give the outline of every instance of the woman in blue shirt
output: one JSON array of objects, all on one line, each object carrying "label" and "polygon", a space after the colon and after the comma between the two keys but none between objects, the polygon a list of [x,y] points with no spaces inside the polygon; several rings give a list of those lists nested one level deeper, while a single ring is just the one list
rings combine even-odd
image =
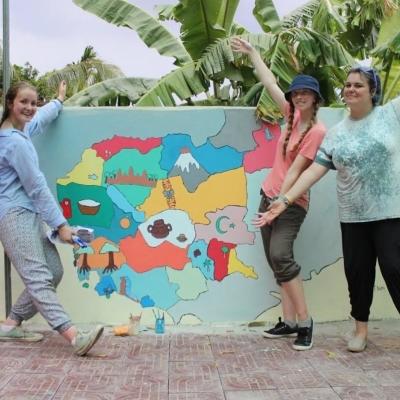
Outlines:
[{"label": "woman in blue shirt", "polygon": [[49,325],[71,343],[77,356],[86,354],[102,334],[103,326],[98,326],[89,332],[80,332],[72,323],[57,298],[56,289],[63,275],[63,268],[56,248],[47,238],[43,221],[51,228],[57,230],[61,240],[72,244],[73,231],[62,214],[47,185],[44,175],[40,170],[37,153],[31,141],[31,137],[44,131],[47,127],[58,115],[61,110],[66,91],[66,82],[61,81],[58,91],[58,97],[37,111],[37,90],[26,82],[20,82],[9,89],[6,96],[3,115],[0,124],[0,239],[7,253],[25,285],[25,289],[13,306],[5,322],[0,325],[0,341],[38,341],[44,337],[40,334],[26,331],[21,328],[21,323],[31,318],[38,312],[45,318]]}]

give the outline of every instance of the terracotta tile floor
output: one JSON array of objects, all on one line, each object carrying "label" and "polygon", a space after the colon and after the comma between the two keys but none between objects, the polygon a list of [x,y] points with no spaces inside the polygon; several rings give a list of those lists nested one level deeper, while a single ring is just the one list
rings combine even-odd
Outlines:
[{"label": "terracotta tile floor", "polygon": [[157,335],[143,330],[138,336],[122,338],[113,336],[109,330],[87,357],[76,357],[60,337],[46,330],[44,342],[29,344],[0,342],[0,399],[47,400],[207,400],[348,400],[366,399],[393,400],[400,398],[400,321],[372,321],[367,350],[361,354],[353,354],[346,351],[346,334],[351,331],[351,321],[316,325],[313,350],[298,353],[290,348],[292,339],[267,340],[261,337],[261,328],[252,329],[238,326],[233,328],[201,327],[169,328],[167,334]]}]

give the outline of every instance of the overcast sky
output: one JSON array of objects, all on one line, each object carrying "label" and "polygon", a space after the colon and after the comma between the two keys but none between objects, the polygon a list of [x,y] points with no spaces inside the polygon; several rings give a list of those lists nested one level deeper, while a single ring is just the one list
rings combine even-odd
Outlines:
[{"label": "overcast sky", "polygon": [[[126,28],[120,28],[108,23],[76,6],[71,0],[9,0],[10,6],[10,57],[13,64],[23,65],[27,60],[42,73],[55,69],[61,68],[70,62],[79,60],[86,45],[92,45],[101,59],[119,66],[127,76],[146,77],[160,77],[170,71],[172,67],[172,59],[160,56],[155,50],[149,49],[145,46],[135,32]],[[252,13],[254,5],[254,0],[241,0],[234,20],[243,25],[251,32],[259,32],[260,28]],[[306,2],[306,0],[274,0],[277,10],[281,16]],[[177,0],[131,0],[130,2],[154,15],[154,4],[174,4]],[[178,34],[178,25],[171,22],[167,24],[171,31]]]}]

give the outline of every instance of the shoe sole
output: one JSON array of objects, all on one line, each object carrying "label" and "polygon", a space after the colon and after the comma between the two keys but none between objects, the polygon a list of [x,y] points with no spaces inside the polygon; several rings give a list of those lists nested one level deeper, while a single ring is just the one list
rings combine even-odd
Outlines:
[{"label": "shoe sole", "polygon": [[366,344],[362,347],[347,347],[347,350],[350,352],[357,353],[362,352],[366,349],[367,345]]},{"label": "shoe sole", "polygon": [[43,340],[44,336],[39,337],[39,336],[35,338],[19,337],[0,337],[0,342],[2,341],[25,342],[38,342]]},{"label": "shoe sole", "polygon": [[292,347],[295,350],[300,351],[309,350],[313,347],[313,343],[312,343],[308,346],[302,346],[293,344]]},{"label": "shoe sole", "polygon": [[81,356],[85,356],[96,343],[103,333],[105,327],[101,326],[98,331],[94,339],[90,342],[89,342],[87,346],[78,352],[75,353],[76,355]]},{"label": "shoe sole", "polygon": [[284,335],[275,335],[264,332],[263,332],[262,336],[265,338],[273,339],[277,338],[292,337],[297,336],[297,333],[288,334]]}]

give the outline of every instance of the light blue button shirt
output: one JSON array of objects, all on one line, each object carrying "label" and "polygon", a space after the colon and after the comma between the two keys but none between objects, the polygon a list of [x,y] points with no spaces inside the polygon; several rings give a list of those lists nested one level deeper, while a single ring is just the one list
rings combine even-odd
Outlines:
[{"label": "light blue button shirt", "polygon": [[36,212],[52,229],[66,222],[66,221],[54,197],[50,191],[44,176],[39,167],[38,155],[31,140],[32,136],[42,133],[58,115],[62,108],[61,102],[54,100],[39,109],[33,118],[25,127],[23,132],[17,129],[0,129],[0,221],[11,208],[21,207]]}]

